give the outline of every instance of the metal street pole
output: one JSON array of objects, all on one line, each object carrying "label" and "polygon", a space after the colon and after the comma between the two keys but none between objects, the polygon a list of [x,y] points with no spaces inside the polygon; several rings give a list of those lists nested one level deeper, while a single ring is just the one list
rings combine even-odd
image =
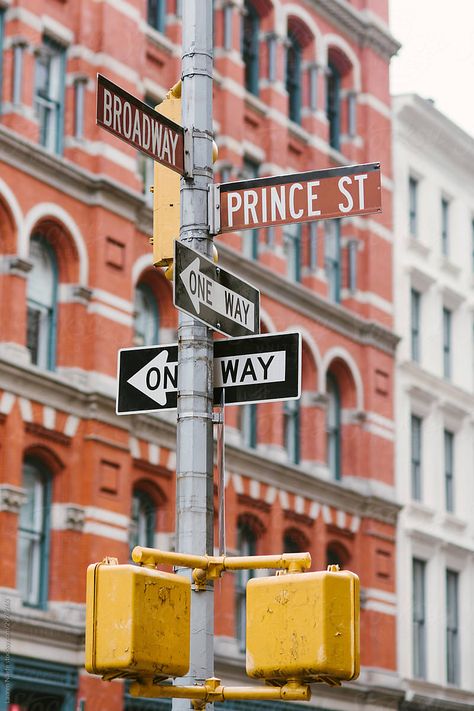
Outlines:
[{"label": "metal street pole", "polygon": [[[177,463],[177,497],[176,501],[177,551],[201,555],[213,553],[213,427],[212,423],[213,399],[213,343],[211,329],[180,311],[178,335]],[[212,180],[212,128],[213,0],[187,0],[183,3],[182,40],[182,121],[185,131],[193,135],[193,180],[181,180],[181,221],[180,240],[209,257],[212,252],[212,238],[208,232],[207,189]],[[189,675],[183,679],[177,680],[177,684],[193,684],[213,676],[214,597],[212,583],[203,591],[193,591],[191,609],[191,663]],[[190,700],[174,699],[172,707],[174,711],[192,708]],[[190,575],[190,571],[183,569],[180,573]]]}]

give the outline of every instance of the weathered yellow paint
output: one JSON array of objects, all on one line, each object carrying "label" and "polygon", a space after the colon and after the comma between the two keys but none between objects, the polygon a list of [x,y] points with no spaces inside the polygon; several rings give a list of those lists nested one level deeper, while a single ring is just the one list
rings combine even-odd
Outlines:
[{"label": "weathered yellow paint", "polygon": [[[153,213],[153,261],[156,266],[168,266],[173,259],[174,247],[174,240],[179,238],[180,228],[180,175],[175,171],[155,161],[154,166]],[[181,125],[182,121],[181,110],[181,82],[178,82],[168,93],[164,100],[155,107],[156,111],[177,123]]]},{"label": "weathered yellow paint", "polygon": [[323,681],[332,684],[357,678],[360,668],[359,618],[360,614],[359,578],[353,572],[333,570],[299,574],[287,574],[270,577],[251,579],[247,585],[246,667],[248,676],[270,680],[280,680],[297,679],[304,682]]},{"label": "weathered yellow paint", "polygon": [[88,672],[100,675],[107,679],[118,677],[163,679],[185,675],[189,669],[190,629],[190,604],[191,590],[190,581],[182,576],[162,572],[151,568],[132,565],[118,565],[113,559],[90,565],[87,572],[86,613],[86,668]]}]

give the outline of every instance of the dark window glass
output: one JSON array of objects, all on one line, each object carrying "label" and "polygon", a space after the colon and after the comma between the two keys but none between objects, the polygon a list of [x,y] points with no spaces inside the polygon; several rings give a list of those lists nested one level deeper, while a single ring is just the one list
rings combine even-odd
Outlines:
[{"label": "dark window glass", "polygon": [[247,447],[252,448],[256,448],[257,444],[257,405],[253,403],[254,404],[242,405],[239,408],[239,426],[242,442]]},{"label": "dark window glass", "polygon": [[[242,234],[243,244],[243,254],[250,259],[257,259],[258,255],[259,229],[244,230]],[[260,164],[249,158],[244,158],[242,169],[243,177],[245,179],[249,179],[259,177]]]},{"label": "dark window glass", "polygon": [[287,47],[286,64],[286,89],[288,93],[288,110],[289,118],[296,123],[301,124],[301,104],[302,98],[301,75],[301,64],[302,50],[295,36],[290,32],[288,35],[289,46]]},{"label": "dark window glass", "polygon": [[341,77],[337,68],[330,62],[328,68],[326,91],[327,104],[326,109],[327,117],[329,124],[329,142],[332,147],[338,150],[340,149],[341,113],[340,89],[341,83]]},{"label": "dark window glass", "polygon": [[298,223],[290,223],[283,226],[283,245],[287,266],[287,274],[290,279],[296,282],[301,282],[301,243],[302,225]]},{"label": "dark window glass", "polygon": [[412,498],[417,501],[421,501],[422,495],[422,472],[421,468],[422,462],[422,421],[420,417],[413,415],[411,417],[411,482]]},{"label": "dark window glass", "polygon": [[28,275],[27,288],[27,324],[26,343],[31,355],[31,363],[46,369],[53,370],[55,366],[56,326],[57,314],[57,267],[55,255],[49,246],[39,237],[33,237],[30,244],[30,259],[33,266]]},{"label": "dark window glass", "polygon": [[147,20],[148,24],[158,31],[163,33],[165,28],[165,0],[147,0]]},{"label": "dark window glass", "polygon": [[245,68],[245,86],[248,91],[255,95],[259,94],[259,44],[260,18],[255,8],[252,3],[246,0],[245,5],[245,12],[242,25],[242,57]]},{"label": "dark window glass", "polygon": [[415,677],[422,678],[426,678],[426,655],[425,600],[425,576],[426,564],[423,560],[413,559],[412,585],[413,641],[413,673]]},{"label": "dark window glass", "polygon": [[154,345],[158,344],[159,324],[159,314],[155,298],[152,289],[145,284],[140,284],[135,288],[134,307],[134,345]]}]

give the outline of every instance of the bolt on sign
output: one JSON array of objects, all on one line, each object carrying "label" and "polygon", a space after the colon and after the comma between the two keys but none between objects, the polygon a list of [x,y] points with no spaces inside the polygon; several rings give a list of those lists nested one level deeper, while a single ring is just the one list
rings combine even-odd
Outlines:
[{"label": "bolt on sign", "polygon": [[183,175],[184,171],[184,131],[183,127],[159,113],[149,106],[99,74],[97,75],[97,123],[107,130],[160,163]]},{"label": "bolt on sign", "polygon": [[259,227],[311,221],[381,212],[381,196],[380,163],[371,163],[300,173],[219,184],[211,195],[211,205],[214,209],[215,221],[214,230],[216,234]]}]

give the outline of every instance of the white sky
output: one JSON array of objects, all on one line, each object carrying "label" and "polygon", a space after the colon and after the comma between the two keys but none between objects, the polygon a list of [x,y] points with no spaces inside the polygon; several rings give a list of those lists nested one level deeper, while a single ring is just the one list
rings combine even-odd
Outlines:
[{"label": "white sky", "polygon": [[433,98],[437,108],[474,137],[474,0],[389,0],[391,32],[402,45],[398,55],[391,60],[391,94],[416,93],[425,98]]}]

